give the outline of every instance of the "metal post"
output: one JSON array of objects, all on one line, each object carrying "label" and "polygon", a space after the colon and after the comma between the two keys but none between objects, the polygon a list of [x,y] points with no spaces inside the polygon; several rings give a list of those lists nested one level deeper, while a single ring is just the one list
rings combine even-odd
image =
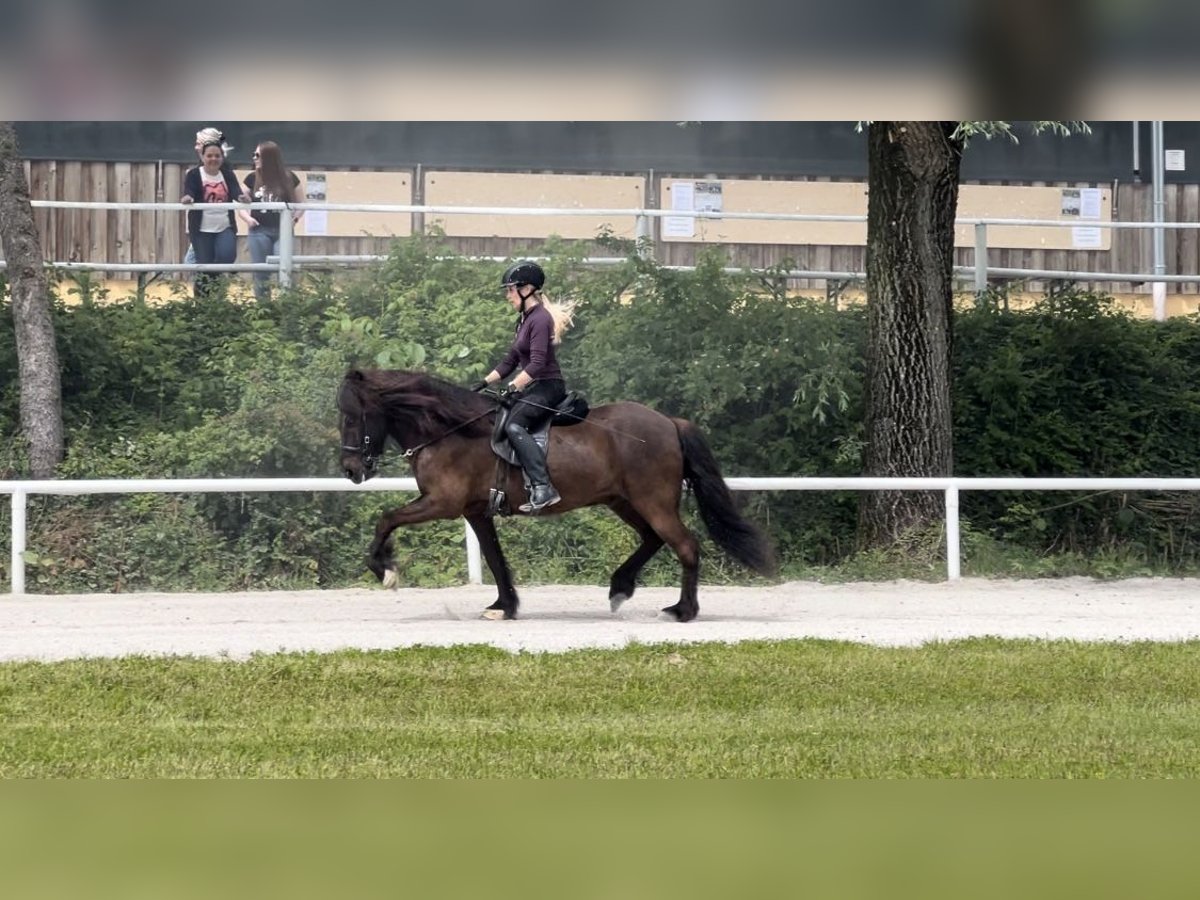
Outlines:
[{"label": "metal post", "polygon": [[[425,204],[424,171],[421,163],[417,163],[412,181],[412,196],[411,203],[415,206]],[[424,234],[426,221],[424,213],[414,211],[410,216],[410,222],[411,234],[418,235]]]},{"label": "metal post", "polygon": [[946,489],[946,537],[947,577],[949,581],[955,581],[961,579],[960,552],[959,489],[953,486]]},{"label": "metal post", "polygon": [[483,584],[480,555],[481,548],[477,537],[471,525],[467,522],[465,526],[466,536],[468,579],[469,583],[476,584]]},{"label": "metal post", "polygon": [[1141,180],[1140,151],[1139,139],[1140,137],[1140,122],[1135,119],[1132,123],[1132,167],[1133,181],[1138,184]]},{"label": "metal post", "polygon": [[636,218],[635,237],[638,255],[643,259],[654,259],[653,235],[651,220],[649,216],[640,213]]},{"label": "metal post", "polygon": [[294,263],[294,223],[290,209],[281,210],[280,218],[279,255],[279,282],[281,287],[286,288],[291,286]]},{"label": "metal post", "polygon": [[[1153,231],[1153,271],[1155,275],[1165,274],[1164,231],[1160,224],[1164,221],[1164,211],[1165,205],[1163,179],[1164,157],[1163,122],[1157,120],[1152,122],[1153,220],[1156,225]],[[1166,321],[1166,283],[1161,281],[1155,281],[1152,285],[1154,316],[1155,321]]]},{"label": "metal post", "polygon": [[977,295],[987,290],[987,265],[988,261],[987,240],[987,223],[976,223],[975,228],[975,291]]},{"label": "metal post", "polygon": [[25,594],[25,567],[24,554],[26,550],[26,491],[19,489],[13,491],[11,502],[11,594],[20,595]]}]

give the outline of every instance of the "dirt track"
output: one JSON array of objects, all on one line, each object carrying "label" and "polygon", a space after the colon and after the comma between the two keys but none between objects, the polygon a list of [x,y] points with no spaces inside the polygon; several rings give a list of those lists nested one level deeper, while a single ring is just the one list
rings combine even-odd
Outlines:
[{"label": "dirt track", "polygon": [[513,651],[558,651],[587,647],[617,647],[632,643],[801,638],[829,638],[883,645],[907,645],[979,635],[1090,640],[1180,640],[1200,637],[1200,580],[1178,579],[994,581],[967,578],[956,584],[899,582],[834,585],[791,583],[763,589],[702,587],[700,619],[685,625],[663,620],[657,610],[678,598],[676,589],[643,588],[614,616],[603,587],[553,586],[523,588],[521,620],[508,622],[482,621],[477,614],[494,599],[494,588],[475,586],[435,590],[365,590],[215,594],[31,595],[0,600],[0,660],[69,658],[141,654],[246,657],[254,653],[484,643]]}]

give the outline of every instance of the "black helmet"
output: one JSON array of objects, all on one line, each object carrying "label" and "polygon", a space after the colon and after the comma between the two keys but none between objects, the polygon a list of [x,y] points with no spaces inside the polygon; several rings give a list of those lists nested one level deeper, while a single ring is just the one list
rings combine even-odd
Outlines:
[{"label": "black helmet", "polygon": [[539,291],[545,284],[545,273],[537,263],[530,261],[518,261],[509,267],[505,272],[502,278],[501,286],[506,288],[511,285],[529,285]]}]

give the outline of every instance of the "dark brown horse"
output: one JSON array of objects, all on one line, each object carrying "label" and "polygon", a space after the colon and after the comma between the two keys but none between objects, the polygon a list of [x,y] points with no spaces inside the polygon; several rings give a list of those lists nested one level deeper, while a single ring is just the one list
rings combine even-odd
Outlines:
[{"label": "dark brown horse", "polygon": [[[594,408],[582,424],[551,428],[548,452],[549,472],[563,499],[547,511],[555,514],[590,505],[606,505],[639,534],[641,545],[612,575],[609,599],[614,611],[634,593],[637,574],[665,541],[676,554],[684,571],[679,602],[663,610],[681,622],[691,621],[698,613],[699,544],[678,513],[685,479],[695,494],[703,521],[712,538],[726,553],[752,570],[768,575],[774,571],[773,550],[757,529],[739,515],[714,458],[699,430],[686,419],[672,418],[635,403],[621,402]],[[518,600],[492,518],[488,514],[490,488],[495,487],[497,458],[489,445],[497,401],[426,374],[408,371],[363,370],[347,373],[336,398],[341,415],[342,469],[355,484],[373,476],[389,436],[409,459],[421,496],[381,517],[368,556],[368,568],[386,584],[396,579],[388,540],[395,527],[464,516],[475,532],[498,588],[498,598],[483,615],[489,618],[516,618]],[[520,469],[510,465],[505,488],[515,510],[526,494]]]}]

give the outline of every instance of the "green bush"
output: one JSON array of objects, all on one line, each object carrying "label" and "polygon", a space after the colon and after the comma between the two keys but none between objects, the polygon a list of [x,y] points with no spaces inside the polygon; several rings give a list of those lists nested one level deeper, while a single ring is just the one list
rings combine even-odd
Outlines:
[{"label": "green bush", "polygon": [[[1190,477],[1196,472],[1200,433],[1200,387],[1194,378],[1200,355],[1200,321],[1181,317],[1162,323],[1135,319],[1117,308],[1110,298],[1075,290],[1055,291],[1029,312],[1009,312],[989,303],[957,317],[954,395],[956,471],[961,475],[1024,476]],[[968,493],[963,496],[963,514],[997,538],[1020,545],[1087,555],[1132,547],[1141,558],[1170,566],[1196,566],[1195,495],[1033,492]]]},{"label": "green bush", "polygon": [[[349,275],[308,274],[264,304],[182,296],[167,306],[108,300],[86,281],[56,286],[79,295],[73,306],[55,300],[68,438],[63,478],[336,476],[339,440],[333,397],[340,377],[352,366],[419,368],[465,383],[489,371],[512,339],[512,313],[496,287],[503,264],[458,260],[437,234],[399,240],[381,265]],[[626,398],[690,419],[703,428],[727,476],[857,475],[861,468],[865,318],[862,310],[789,295],[781,272],[728,274],[720,253],[703,253],[694,272],[671,271],[631,254],[622,265],[591,268],[579,264],[580,248],[555,241],[526,250],[546,257],[554,293],[577,301],[576,323],[559,354],[568,380],[595,404]],[[990,298],[956,317],[953,362],[956,472],[961,475],[1192,475],[1200,451],[1199,322],[1188,317],[1157,324],[1133,319],[1102,296],[1059,290],[1031,311],[1014,312]],[[412,499],[402,494],[274,494],[31,498],[29,585],[45,591],[319,587],[368,583],[363,559],[379,512]],[[1191,494],[965,492],[962,498],[966,571],[1046,574],[1189,570],[1195,568],[1200,499]],[[749,515],[777,541],[787,577],[938,577],[944,565],[940,531],[872,555],[854,555],[856,492],[764,492],[739,495]],[[588,510],[556,520],[502,522],[500,533],[518,583],[572,581],[603,584],[636,544],[635,533],[605,510]],[[464,580],[463,522],[399,529],[392,538],[403,584],[433,586]],[[0,305],[0,419],[5,443],[0,466],[10,478],[23,470],[11,309]],[[706,542],[704,580],[711,583],[746,579]],[[677,584],[677,563],[666,549],[645,570],[647,584]],[[395,452],[385,458],[385,475],[409,474]],[[604,235],[599,243],[621,253],[631,248]],[[702,532],[689,500],[684,510],[692,529]]]}]

